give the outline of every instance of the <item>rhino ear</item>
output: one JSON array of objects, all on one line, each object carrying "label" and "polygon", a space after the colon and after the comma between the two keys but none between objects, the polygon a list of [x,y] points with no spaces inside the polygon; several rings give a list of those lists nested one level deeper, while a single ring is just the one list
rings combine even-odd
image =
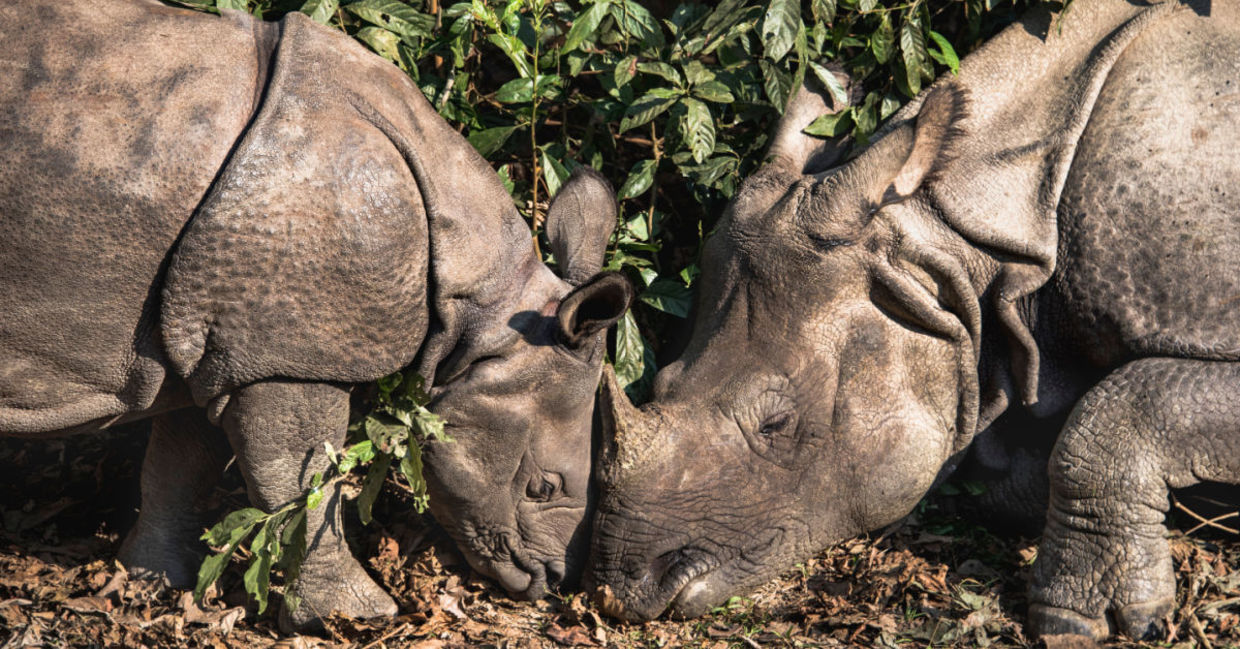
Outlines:
[{"label": "rhino ear", "polygon": [[553,254],[560,266],[563,279],[573,286],[578,286],[590,278],[603,266],[606,247],[615,227],[618,206],[612,186],[601,174],[588,167],[579,167],[552,200],[546,217],[545,228]]},{"label": "rhino ear", "polygon": [[952,82],[937,86],[928,92],[922,104],[912,131],[912,144],[902,164],[884,193],[882,203],[898,202],[909,197],[925,183],[929,181],[955,157],[955,145],[962,139],[963,133],[959,126],[967,114],[967,98],[964,90]]},{"label": "rhino ear", "polygon": [[[830,70],[839,84],[835,92],[828,90],[814,76],[808,76],[789,103],[775,130],[768,156],[772,165],[790,167],[798,174],[810,174],[822,171],[836,164],[847,149],[846,138],[826,139],[804,133],[804,129],[820,116],[837,113],[846,110],[854,100],[850,80],[842,71]],[[840,88],[844,96],[840,97]]]},{"label": "rhino ear", "polygon": [[572,291],[561,302],[556,315],[561,342],[571,348],[579,348],[596,334],[606,329],[623,317],[637,294],[632,285],[621,273],[605,272],[598,274]]}]

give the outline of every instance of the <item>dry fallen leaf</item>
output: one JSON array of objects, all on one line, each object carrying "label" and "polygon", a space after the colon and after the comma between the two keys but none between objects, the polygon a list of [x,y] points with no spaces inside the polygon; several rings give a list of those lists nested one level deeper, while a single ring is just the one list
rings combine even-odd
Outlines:
[{"label": "dry fallen leaf", "polygon": [[1046,649],[1097,649],[1099,644],[1091,638],[1086,636],[1070,634],[1064,634],[1060,635],[1047,635],[1042,637],[1041,640]]},{"label": "dry fallen leaf", "polygon": [[581,626],[574,626],[566,629],[553,622],[545,630],[546,635],[553,640],[558,643],[565,646],[594,646],[594,641],[590,636],[585,628]]},{"label": "dry fallen leaf", "polygon": [[78,613],[91,614],[108,614],[113,608],[112,601],[104,597],[92,596],[67,599],[60,604],[61,607]]}]

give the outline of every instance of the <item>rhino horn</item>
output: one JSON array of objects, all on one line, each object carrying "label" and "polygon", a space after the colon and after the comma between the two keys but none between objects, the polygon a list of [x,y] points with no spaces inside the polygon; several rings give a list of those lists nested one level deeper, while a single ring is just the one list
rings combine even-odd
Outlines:
[{"label": "rhino horn", "polygon": [[632,405],[619,383],[614,371],[610,365],[605,365],[599,398],[601,418],[605,438],[601,460],[600,478],[605,485],[612,486],[618,484],[626,474],[630,474],[639,466],[654,444],[658,434],[659,422],[657,418]]}]

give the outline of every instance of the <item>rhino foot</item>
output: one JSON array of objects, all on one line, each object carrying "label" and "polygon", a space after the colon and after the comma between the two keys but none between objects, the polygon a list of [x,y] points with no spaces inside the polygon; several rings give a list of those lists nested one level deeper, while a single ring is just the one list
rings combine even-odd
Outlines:
[{"label": "rhino foot", "polygon": [[301,574],[291,589],[297,603],[295,607],[290,606],[287,598],[280,611],[279,622],[281,630],[287,633],[298,632],[316,632],[323,629],[323,618],[334,612],[352,618],[360,619],[393,616],[398,612],[397,604],[379,585],[374,582],[355,559],[350,557],[338,563],[323,563],[304,566]]},{"label": "rhino foot", "polygon": [[1036,636],[1065,635],[1085,636],[1094,639],[1105,638],[1111,632],[1106,617],[1088,617],[1070,609],[1040,604],[1032,604],[1029,610],[1029,626]]},{"label": "rhino foot", "polygon": [[1121,632],[1131,638],[1139,640],[1150,640],[1165,637],[1167,630],[1167,624],[1174,605],[1173,597],[1154,601],[1134,603],[1118,608],[1115,612],[1116,624]]},{"label": "rhino foot", "polygon": [[160,539],[153,539],[150,534],[141,534],[136,531],[127,537],[118,554],[118,559],[126,568],[131,578],[150,580],[166,579],[169,586],[181,589],[193,588],[196,582],[197,571],[205,552],[205,548],[192,534],[182,539],[182,543],[170,542]]}]

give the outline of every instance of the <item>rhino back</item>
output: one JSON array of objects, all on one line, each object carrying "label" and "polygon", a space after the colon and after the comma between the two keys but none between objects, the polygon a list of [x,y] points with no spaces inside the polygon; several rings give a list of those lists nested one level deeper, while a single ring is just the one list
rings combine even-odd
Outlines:
[{"label": "rhino back", "polygon": [[1240,189],[1240,16],[1234,3],[1215,3],[1209,18],[1182,10],[1153,26],[1129,46],[1110,73],[1076,152],[1059,209],[1060,248],[1054,282],[1070,332],[1093,363],[1109,367],[1137,356],[1169,356],[1240,360]]},{"label": "rhino back", "polygon": [[250,114],[260,69],[254,34],[260,25],[238,13],[222,19],[146,2],[73,2],[5,2],[0,14],[0,142],[0,305],[0,431],[11,433],[52,431],[153,408],[166,380],[157,333],[160,270],[179,233],[206,192]]}]

